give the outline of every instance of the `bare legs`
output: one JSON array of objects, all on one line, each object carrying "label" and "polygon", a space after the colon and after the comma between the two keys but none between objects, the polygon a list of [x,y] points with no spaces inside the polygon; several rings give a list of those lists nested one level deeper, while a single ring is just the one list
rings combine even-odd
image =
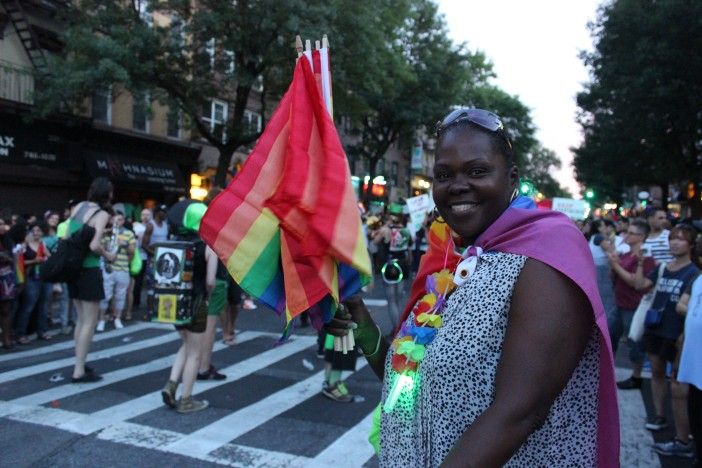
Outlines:
[{"label": "bare legs", "polygon": [[180,332],[183,343],[178,352],[170,374],[170,381],[177,382],[182,379],[183,387],[182,398],[188,398],[191,396],[194,383],[197,375],[200,359],[200,354],[204,337],[204,333],[193,333],[182,330]]},{"label": "bare legs", "polygon": [[207,316],[207,324],[202,341],[200,356],[199,372],[202,373],[209,371],[216,330],[216,327],[218,316]]},{"label": "bare legs", "polygon": [[77,314],[77,320],[74,332],[76,362],[74,367],[73,378],[81,378],[85,373],[85,364],[87,356],[92,340],[99,313],[99,302],[95,301],[90,301],[74,300]]}]

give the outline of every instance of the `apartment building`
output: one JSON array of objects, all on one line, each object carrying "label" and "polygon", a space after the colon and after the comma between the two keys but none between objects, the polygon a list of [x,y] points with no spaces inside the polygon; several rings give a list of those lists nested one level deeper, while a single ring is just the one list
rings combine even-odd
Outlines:
[{"label": "apartment building", "polygon": [[[57,18],[58,11],[67,5],[67,0],[0,0],[0,208],[20,209],[29,212],[48,209],[60,209],[68,199],[84,197],[88,185],[95,176],[106,176],[112,178],[116,188],[115,199],[136,210],[140,206],[172,202],[192,191],[201,196],[217,164],[218,152],[186,126],[182,115],[146,95],[133,96],[118,84],[97,91],[78,114],[58,114],[46,119],[29,119],[35,88],[34,72],[45,69],[47,55],[61,51],[61,25]],[[227,97],[202,104],[202,120],[214,127],[226,122],[229,110]],[[258,89],[252,91],[251,106],[244,114],[250,125],[260,130],[263,121],[256,101]],[[171,18],[158,12],[148,13],[144,8],[145,20],[167,25]],[[243,155],[234,155],[233,164],[242,159]],[[191,180],[197,180],[197,187],[191,187]]]}]

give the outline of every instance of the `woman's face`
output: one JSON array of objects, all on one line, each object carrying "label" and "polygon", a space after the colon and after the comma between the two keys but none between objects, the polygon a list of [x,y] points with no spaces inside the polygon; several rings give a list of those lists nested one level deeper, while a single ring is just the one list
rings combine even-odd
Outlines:
[{"label": "woman's face", "polygon": [[49,216],[47,220],[47,224],[52,227],[57,227],[59,223],[59,215],[54,213]]},{"label": "woman's face", "polygon": [[517,184],[518,174],[516,167],[508,167],[504,156],[494,150],[490,137],[481,131],[463,127],[457,127],[446,131],[441,137],[437,148],[434,170],[433,198],[441,215],[453,230],[466,242],[471,243],[500,216],[509,204],[511,195]]},{"label": "woman's face", "polygon": [[30,230],[29,235],[31,240],[38,241],[42,239],[43,233],[41,228],[37,226],[35,226]]},{"label": "woman's face", "polygon": [[669,236],[669,245],[671,253],[672,254],[677,257],[684,256],[690,253],[692,245],[688,241],[685,236],[678,232],[675,232]]}]

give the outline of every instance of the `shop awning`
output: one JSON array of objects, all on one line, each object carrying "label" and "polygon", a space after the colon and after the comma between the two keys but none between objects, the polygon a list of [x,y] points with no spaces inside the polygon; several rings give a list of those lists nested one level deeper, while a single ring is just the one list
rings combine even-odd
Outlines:
[{"label": "shop awning", "polygon": [[176,163],[165,161],[159,161],[125,157],[114,155],[104,155],[88,152],[85,161],[87,172],[92,177],[104,176],[110,178],[115,185],[117,189],[145,189],[151,191],[162,191],[172,193],[186,193],[187,189],[184,176]]}]

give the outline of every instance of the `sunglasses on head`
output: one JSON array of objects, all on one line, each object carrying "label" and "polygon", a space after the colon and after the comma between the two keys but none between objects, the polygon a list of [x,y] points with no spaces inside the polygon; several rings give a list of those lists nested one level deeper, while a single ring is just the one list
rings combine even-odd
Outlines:
[{"label": "sunglasses on head", "polygon": [[451,112],[441,121],[437,123],[436,130],[437,136],[450,126],[462,122],[470,122],[479,126],[489,131],[499,133],[503,136],[510,149],[512,149],[512,145],[505,131],[504,125],[498,116],[490,111],[474,108],[460,108]]}]

